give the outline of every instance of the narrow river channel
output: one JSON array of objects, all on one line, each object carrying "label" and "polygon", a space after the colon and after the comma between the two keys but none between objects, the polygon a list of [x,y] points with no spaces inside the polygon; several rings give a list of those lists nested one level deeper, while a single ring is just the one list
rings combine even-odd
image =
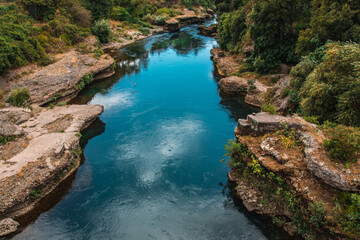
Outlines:
[{"label": "narrow river channel", "polygon": [[223,162],[224,146],[228,140],[233,138],[237,119],[255,111],[235,98],[220,98],[213,65],[210,59],[210,50],[217,45],[216,40],[198,35],[195,25],[183,29],[180,33],[157,35],[111,53],[117,60],[116,75],[103,81],[95,82],[84,90],[76,100],[77,103],[105,105],[105,112],[100,116],[101,122],[87,132],[96,131],[103,133],[89,140],[84,150],[85,162],[79,169],[71,189],[56,206],[42,214],[12,239],[34,239],[38,240],[71,239],[128,239],[132,240],[153,239],[210,239],[269,239],[263,223],[247,213],[241,205],[235,204],[231,196],[227,178],[228,166]]}]

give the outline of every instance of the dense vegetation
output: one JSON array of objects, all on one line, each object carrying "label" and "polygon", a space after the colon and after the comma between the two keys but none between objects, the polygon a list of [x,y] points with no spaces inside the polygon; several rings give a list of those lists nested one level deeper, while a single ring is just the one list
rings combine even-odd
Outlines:
[{"label": "dense vegetation", "polygon": [[136,29],[143,33],[148,33],[148,29],[152,28],[152,24],[159,25],[164,24],[168,18],[181,14],[180,9],[185,6],[191,9],[196,6],[214,7],[211,0],[154,1],[146,0],[122,0],[118,1],[110,0],[0,0],[0,75],[5,73],[9,69],[15,68],[34,62],[45,65],[52,62],[51,54],[65,51],[69,48],[77,45],[91,34],[96,35],[100,42],[107,42],[112,41],[114,36],[111,31],[109,21],[107,20],[121,21],[118,25],[125,29]]},{"label": "dense vegetation", "polygon": [[[239,73],[246,71],[252,71],[262,74],[280,72],[280,63],[291,65],[291,86],[283,91],[283,96],[290,96],[290,100],[293,106],[291,110],[322,125],[326,121],[347,126],[360,127],[360,121],[360,14],[360,2],[352,0],[298,0],[294,1],[268,0],[234,0],[230,1],[217,0],[216,4],[219,17],[219,43],[221,48],[239,55],[244,55],[243,48],[247,46],[253,46],[253,51],[247,54],[246,61],[239,70]],[[339,146],[348,146],[345,142],[341,144],[328,144],[327,149],[334,155],[335,150],[339,154]],[[334,137],[345,133],[336,128],[337,134],[329,134]],[[348,158],[346,154],[342,157],[334,157],[338,160]],[[354,158],[342,162],[355,162]],[[358,142],[356,148],[360,149]],[[357,127],[352,131],[358,131]]]},{"label": "dense vegetation", "polygon": [[[335,162],[344,164],[339,166],[350,169],[357,166],[360,158],[360,23],[360,1],[349,0],[216,0],[217,11],[219,18],[218,30],[220,47],[233,54],[247,57],[235,75],[240,75],[244,72],[255,72],[259,74],[267,74],[280,73],[282,63],[291,67],[290,76],[290,87],[282,90],[281,97],[289,96],[292,107],[290,113],[296,113],[302,116],[308,121],[318,124],[327,137],[323,144],[324,149],[328,151],[328,156]],[[287,196],[269,191],[279,188],[279,184],[268,178],[268,173],[259,168],[254,157],[239,143],[231,143],[226,147],[230,160],[230,166],[234,169],[241,179],[250,179],[249,185],[260,182],[260,186],[267,184],[272,186],[261,189],[264,195],[270,195],[269,202],[273,202],[277,200],[283,201],[285,206],[289,196],[295,193],[291,190]],[[359,237],[360,229],[360,194],[340,191],[332,198],[332,202],[336,206],[330,216],[350,239]],[[311,231],[326,225],[324,209],[319,202],[314,202],[310,212],[301,205],[295,206],[289,206],[294,216],[293,223],[297,228],[298,233],[308,237]],[[270,103],[263,104],[262,110],[276,114],[276,109]],[[264,172],[260,177],[259,172]]]}]

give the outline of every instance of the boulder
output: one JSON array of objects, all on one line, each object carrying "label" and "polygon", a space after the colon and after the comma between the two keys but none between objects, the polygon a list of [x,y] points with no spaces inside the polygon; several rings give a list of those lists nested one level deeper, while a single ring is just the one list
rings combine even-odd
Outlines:
[{"label": "boulder", "polygon": [[223,78],[220,80],[221,90],[223,92],[227,94],[236,95],[246,95],[248,90],[248,82],[246,79],[239,77],[235,76],[231,76],[229,77]]},{"label": "boulder", "polygon": [[164,32],[168,32],[173,33],[171,32],[176,32],[180,31],[181,26],[179,21],[176,19],[172,18],[168,20],[167,20],[164,27]]},{"label": "boulder", "polygon": [[3,237],[12,233],[15,232],[20,224],[12,219],[11,218],[7,218],[0,221],[0,237]]},{"label": "boulder", "polygon": [[217,24],[213,24],[213,25],[207,27],[202,25],[197,28],[202,35],[210,37],[215,37],[217,34]]}]

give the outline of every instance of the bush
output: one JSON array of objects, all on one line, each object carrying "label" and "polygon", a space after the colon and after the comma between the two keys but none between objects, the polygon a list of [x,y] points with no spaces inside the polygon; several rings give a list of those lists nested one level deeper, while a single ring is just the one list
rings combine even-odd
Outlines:
[{"label": "bush", "polygon": [[274,106],[270,104],[263,104],[261,108],[261,111],[266,112],[267,112],[274,115],[276,114],[276,110]]},{"label": "bush", "polygon": [[14,106],[19,106],[17,107],[23,106],[27,103],[30,98],[29,90],[26,88],[19,88],[19,87],[12,91],[10,95],[6,101],[8,103],[9,103]]},{"label": "bush", "polygon": [[[296,88],[300,88],[299,93],[301,110],[303,115],[308,116],[318,116],[320,123],[327,120],[350,126],[360,126],[360,94],[360,83],[358,80],[360,76],[360,45],[355,43],[347,43],[343,44],[329,42],[323,49],[324,54],[320,63],[309,60],[309,58],[304,59],[299,66],[295,67],[297,71],[296,78],[292,80],[292,85]],[[294,75],[294,70],[291,74]]]},{"label": "bush", "polygon": [[166,21],[168,18],[167,16],[163,15],[158,15],[160,16],[155,16],[153,22],[154,25],[162,26],[165,25]]},{"label": "bush", "polygon": [[125,8],[121,7],[114,7],[111,11],[110,18],[117,21],[127,21],[131,19],[131,17],[129,13]]},{"label": "bush", "polygon": [[104,53],[105,52],[101,49],[95,49],[94,52],[94,57],[99,60],[100,58]]},{"label": "bush", "polygon": [[5,73],[7,69],[19,67],[28,64],[28,63],[38,61],[46,57],[44,49],[39,42],[33,35],[33,33],[35,30],[32,26],[30,18],[24,15],[11,12],[4,15],[0,16],[0,74]]},{"label": "bush", "polygon": [[101,21],[97,21],[92,29],[93,34],[99,38],[100,42],[105,43],[106,43],[110,42],[112,37],[110,25],[108,21],[106,20],[99,20]]},{"label": "bush", "polygon": [[313,51],[318,47],[324,44],[329,40],[338,41],[351,41],[360,42],[360,24],[359,11],[360,7],[358,1],[348,0],[339,1],[335,0],[312,0],[313,9],[311,15],[311,20],[309,25],[305,30],[301,31],[297,42],[296,51],[297,54],[304,56]]},{"label": "bush", "polygon": [[333,128],[329,128],[325,129],[325,132],[328,137],[324,143],[324,147],[328,152],[331,159],[335,161],[339,161],[345,164],[348,163],[353,163],[357,162],[360,157],[360,131],[358,128],[348,127],[341,125],[339,125]]}]

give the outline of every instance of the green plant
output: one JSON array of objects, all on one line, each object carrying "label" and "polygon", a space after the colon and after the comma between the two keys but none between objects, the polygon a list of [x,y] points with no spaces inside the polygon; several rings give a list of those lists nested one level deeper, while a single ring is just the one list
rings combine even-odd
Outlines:
[{"label": "green plant", "polygon": [[104,51],[103,50],[99,48],[100,49],[96,49],[92,52],[95,54],[93,54],[95,58],[99,60],[100,58],[104,53]]},{"label": "green plant", "polygon": [[312,202],[310,204],[312,215],[310,218],[310,223],[314,224],[317,227],[321,227],[326,223],[325,221],[325,217],[324,204],[321,202]]},{"label": "green plant", "polygon": [[331,159],[335,161],[339,161],[343,163],[352,163],[357,162],[360,157],[360,131],[358,128],[348,127],[341,125],[339,125],[333,128],[329,128],[325,129],[325,132],[328,137],[324,142],[324,147],[328,152]]},{"label": "green plant", "polygon": [[87,73],[79,82],[74,88],[77,90],[80,90],[84,88],[86,84],[88,84],[92,82],[93,80],[93,74],[91,73]]},{"label": "green plant", "polygon": [[97,36],[101,43],[107,43],[111,41],[112,35],[110,25],[108,21],[103,19],[96,22],[92,29],[92,33],[96,36]]},{"label": "green plant", "polygon": [[6,102],[9,103],[14,106],[19,106],[17,107],[23,106],[27,103],[30,98],[29,90],[26,88],[20,88],[18,87],[12,91],[10,95],[7,99]]},{"label": "green plant", "polygon": [[360,231],[360,193],[354,193],[343,191],[337,191],[336,196],[334,202],[336,206],[333,212],[333,217],[337,219],[343,228],[346,233],[356,239],[359,235]]},{"label": "green plant", "polygon": [[318,119],[318,117],[312,116],[303,116],[304,120],[306,120],[306,121],[314,124],[319,125],[320,123]]},{"label": "green plant", "polygon": [[263,104],[261,108],[261,111],[266,112],[267,112],[274,115],[276,114],[276,110],[275,106],[274,106],[271,104]]},{"label": "green plant", "polygon": [[168,16],[162,15],[158,15],[160,16],[155,16],[153,22],[154,25],[162,26],[165,25],[166,21],[168,18]]},{"label": "green plant", "polygon": [[5,137],[0,135],[0,145],[3,145],[7,143],[15,140],[15,137],[13,136]]},{"label": "green plant", "polygon": [[56,105],[59,106],[66,106],[68,104],[65,102],[60,102]]},{"label": "green plant", "polygon": [[257,90],[256,89],[255,83],[257,81],[253,79],[250,79],[249,78],[248,83],[249,89],[248,87],[249,91]]},{"label": "green plant", "polygon": [[31,199],[35,199],[40,197],[42,193],[42,190],[38,189],[33,190],[30,194],[30,197]]}]

